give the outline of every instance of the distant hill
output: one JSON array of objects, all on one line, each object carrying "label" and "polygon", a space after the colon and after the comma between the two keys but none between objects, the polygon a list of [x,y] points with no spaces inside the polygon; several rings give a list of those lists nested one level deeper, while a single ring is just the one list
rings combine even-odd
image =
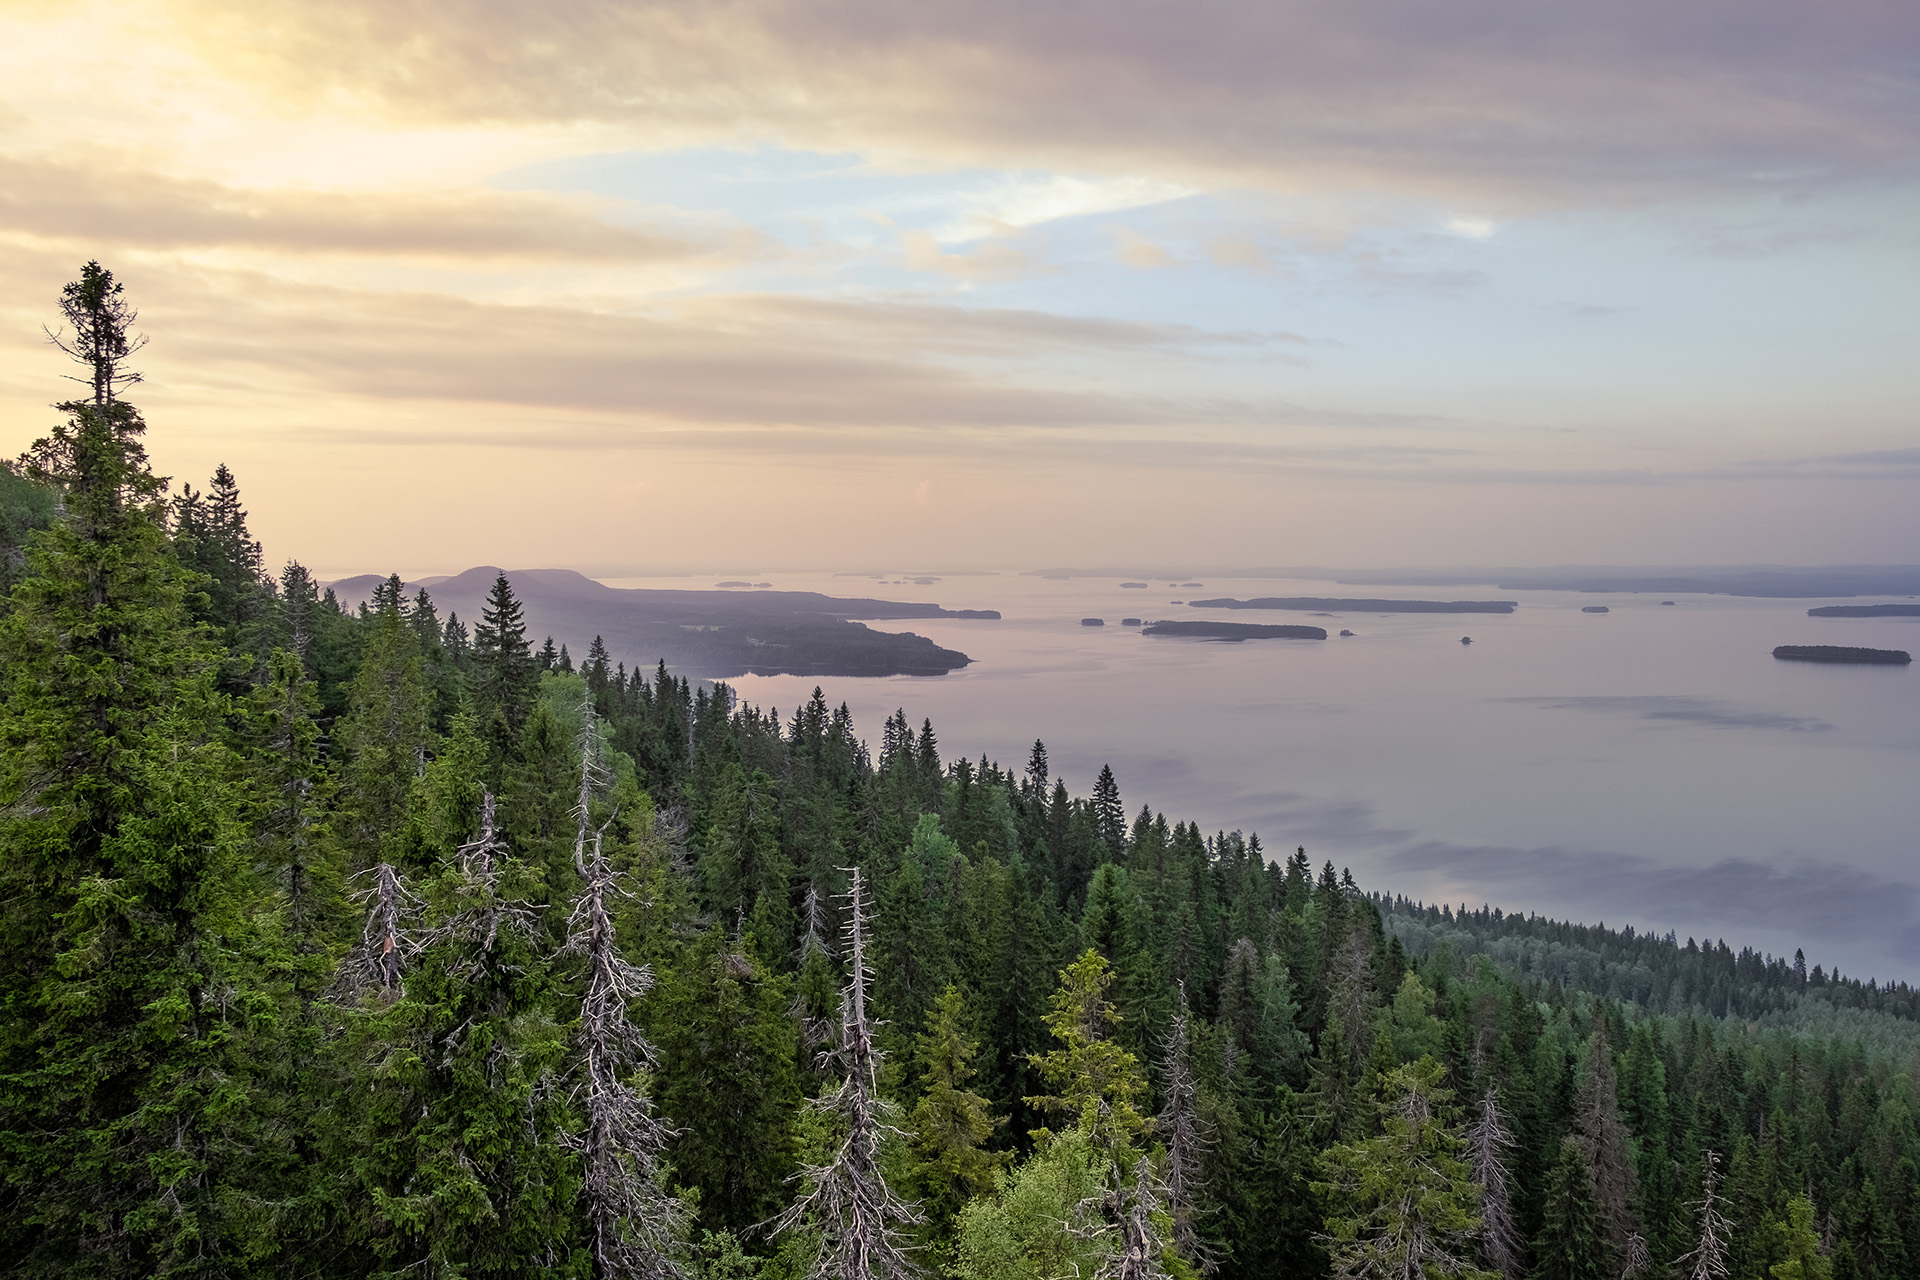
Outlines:
[{"label": "distant hill", "polygon": [[[641,667],[661,661],[680,674],[720,680],[750,673],[820,676],[937,675],[968,665],[969,656],[912,633],[873,630],[861,620],[961,619],[992,620],[1000,616],[992,610],[946,610],[935,604],[832,597],[813,592],[613,588],[571,570],[523,569],[506,572],[525,611],[528,634],[536,645],[550,634],[578,657],[598,634],[616,659]],[[471,630],[501,569],[483,565],[449,577],[426,578],[406,585],[410,594],[424,586],[443,617],[455,612]],[[330,584],[344,605],[366,600],[383,576],[361,574]]]}]

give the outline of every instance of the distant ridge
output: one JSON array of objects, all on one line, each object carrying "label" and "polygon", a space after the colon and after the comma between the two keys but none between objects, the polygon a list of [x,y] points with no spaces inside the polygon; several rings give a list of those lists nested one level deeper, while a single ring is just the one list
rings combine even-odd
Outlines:
[{"label": "distant ridge", "polygon": [[[547,634],[581,654],[598,634],[618,659],[646,667],[663,660],[678,673],[728,679],[742,674],[831,676],[941,675],[969,664],[968,656],[910,632],[875,631],[861,620],[999,619],[997,610],[947,610],[936,604],[833,597],[814,592],[613,588],[569,569],[522,569],[505,572],[525,610],[528,634],[537,645]],[[480,566],[455,575],[405,584],[410,596],[424,584],[442,617],[456,611],[469,627],[477,620],[501,568]],[[346,607],[364,602],[385,577],[359,574],[328,584]]]}]

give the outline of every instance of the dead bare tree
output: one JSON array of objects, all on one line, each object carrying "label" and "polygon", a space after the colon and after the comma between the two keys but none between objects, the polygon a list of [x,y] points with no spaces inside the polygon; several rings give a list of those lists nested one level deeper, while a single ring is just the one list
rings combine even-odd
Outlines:
[{"label": "dead bare tree", "polygon": [[1597,1027],[1589,1041],[1586,1069],[1577,1094],[1576,1137],[1593,1177],[1595,1197],[1614,1257],[1625,1259],[1629,1240],[1638,1227],[1631,1205],[1637,1197],[1637,1180],[1630,1149],[1630,1137],[1618,1110],[1616,1073],[1604,1029]]},{"label": "dead bare tree", "polygon": [[1623,1280],[1632,1280],[1647,1273],[1651,1265],[1650,1249],[1646,1239],[1639,1231],[1630,1232],[1626,1244],[1622,1271]]},{"label": "dead bare tree", "polygon": [[1168,1280],[1170,1274],[1162,1258],[1167,1246],[1154,1219],[1165,1207],[1165,1184],[1155,1174],[1149,1157],[1141,1156],[1134,1163],[1130,1185],[1122,1171],[1110,1168],[1113,1179],[1104,1191],[1075,1205],[1075,1215],[1080,1225],[1071,1228],[1073,1236],[1102,1243],[1105,1247],[1093,1280]]},{"label": "dead bare tree", "polygon": [[496,798],[483,787],[480,831],[475,840],[463,845],[455,852],[469,905],[454,913],[434,935],[453,943],[458,953],[449,973],[458,978],[476,973],[493,951],[503,930],[531,937],[535,928],[532,910],[527,904],[503,900],[499,895],[500,870],[495,858],[508,850],[496,828]]},{"label": "dead bare tree", "polygon": [[844,1135],[828,1164],[806,1166],[801,1174],[808,1191],[772,1223],[775,1234],[811,1226],[822,1232],[819,1250],[807,1280],[910,1280],[920,1274],[902,1238],[902,1228],[923,1221],[916,1205],[898,1197],[887,1184],[880,1166],[880,1151],[886,1136],[906,1137],[892,1122],[896,1108],[878,1093],[878,1069],[884,1055],[875,1047],[865,1005],[871,975],[866,967],[864,934],[868,909],[860,869],[850,867],[851,886],[847,896],[848,977],[842,996],[839,1042],[823,1056],[823,1063],[840,1067],[840,1085],[809,1102],[810,1109],[832,1118]]},{"label": "dead bare tree", "polygon": [[1514,1219],[1510,1178],[1506,1163],[1516,1144],[1499,1107],[1494,1089],[1490,1086],[1483,1095],[1479,1114],[1464,1136],[1471,1181],[1481,1189],[1479,1236],[1484,1257],[1505,1280],[1517,1280],[1523,1270],[1520,1236]]},{"label": "dead bare tree", "polygon": [[649,967],[632,965],[618,953],[608,901],[622,890],[604,852],[603,831],[595,831],[579,858],[584,883],[570,911],[567,942],[561,954],[585,957],[587,972],[575,1045],[574,1093],[585,1114],[585,1128],[562,1139],[583,1161],[582,1195],[588,1223],[589,1246],[595,1279],[684,1280],[688,1273],[682,1263],[687,1223],[685,1206],[664,1188],[663,1152],[673,1132],[654,1112],[650,1098],[635,1082],[635,1074],[653,1066],[655,1052],[631,1018],[630,1007],[654,986]]},{"label": "dead bare tree", "polygon": [[373,991],[389,999],[398,997],[403,991],[403,976],[408,959],[419,949],[420,942],[411,929],[422,908],[422,900],[408,888],[398,870],[384,861],[353,878],[367,884],[353,893],[352,900],[367,910],[361,941],[344,957],[330,992],[334,999],[352,999]]},{"label": "dead bare tree", "polygon": [[[655,1051],[631,1017],[631,1006],[654,986],[650,967],[631,964],[619,953],[609,903],[628,892],[604,851],[604,827],[590,830],[590,807],[605,774],[593,710],[588,700],[580,738],[581,774],[578,796],[575,865],[583,881],[569,911],[567,940],[560,955],[585,958],[585,984],[574,1048],[573,1093],[585,1115],[584,1127],[561,1141],[583,1159],[582,1200],[587,1220],[589,1249],[594,1280],[688,1280],[685,1264],[686,1206],[665,1189],[664,1149],[674,1133],[657,1114],[635,1076],[654,1065]],[[492,856],[483,841],[471,854],[476,861]]]},{"label": "dead bare tree", "polygon": [[1177,1008],[1163,1049],[1162,1070],[1164,1101],[1155,1123],[1167,1146],[1163,1180],[1165,1206],[1173,1221],[1173,1246],[1183,1256],[1209,1274],[1216,1270],[1219,1262],[1195,1229],[1195,1198],[1205,1185],[1200,1171],[1211,1143],[1199,1119],[1197,1091],[1190,1061],[1190,1015],[1184,984],[1180,986]]},{"label": "dead bare tree", "polygon": [[1725,1201],[1718,1191],[1720,1181],[1719,1154],[1711,1149],[1704,1154],[1705,1170],[1702,1198],[1691,1206],[1697,1213],[1698,1242],[1694,1250],[1676,1260],[1676,1266],[1683,1268],[1688,1280],[1725,1280],[1729,1273],[1728,1256],[1732,1227],[1724,1212]]}]

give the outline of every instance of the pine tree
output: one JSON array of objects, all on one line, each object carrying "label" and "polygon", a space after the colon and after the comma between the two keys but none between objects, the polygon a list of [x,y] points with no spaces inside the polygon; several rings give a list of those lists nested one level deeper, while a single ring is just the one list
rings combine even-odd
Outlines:
[{"label": "pine tree", "polygon": [[423,770],[429,743],[429,699],[417,637],[400,612],[398,601],[389,597],[371,619],[372,636],[352,687],[347,712],[336,733],[342,755],[336,760],[341,816],[337,830],[357,866],[399,859],[408,799],[415,779]]},{"label": "pine tree", "polygon": [[1607,1261],[1613,1253],[1605,1237],[1605,1224],[1595,1198],[1592,1177],[1580,1144],[1572,1136],[1563,1140],[1559,1154],[1549,1174],[1545,1194],[1543,1226],[1534,1243],[1534,1280],[1611,1280],[1612,1270]]},{"label": "pine tree", "polygon": [[869,982],[865,937],[868,909],[859,868],[846,868],[851,878],[847,901],[848,978],[841,997],[841,1020],[837,1042],[829,1054],[838,1068],[841,1082],[830,1092],[811,1100],[808,1106],[831,1124],[839,1145],[827,1164],[806,1166],[801,1173],[808,1190],[777,1220],[776,1233],[804,1228],[819,1232],[819,1251],[806,1273],[808,1280],[909,1280],[920,1272],[907,1255],[903,1229],[923,1221],[917,1206],[901,1199],[888,1184],[881,1168],[881,1144],[890,1137],[906,1137],[890,1123],[895,1107],[879,1094],[879,1070],[884,1057],[875,1045],[865,1008]]},{"label": "pine tree", "polygon": [[707,929],[679,954],[653,1003],[652,1014],[661,1063],[656,1077],[659,1104],[678,1132],[668,1150],[678,1182],[700,1192],[700,1226],[710,1230],[746,1231],[779,1213],[795,1160],[794,1116],[800,1099],[795,1070],[795,1044],[788,983],[733,946],[722,926]]},{"label": "pine tree", "polygon": [[1581,1150],[1593,1177],[1595,1198],[1611,1254],[1618,1259],[1625,1256],[1629,1237],[1639,1229],[1631,1207],[1639,1199],[1629,1135],[1618,1110],[1616,1076],[1605,1028],[1597,1028],[1589,1040],[1586,1065],[1577,1097],[1576,1127]]}]

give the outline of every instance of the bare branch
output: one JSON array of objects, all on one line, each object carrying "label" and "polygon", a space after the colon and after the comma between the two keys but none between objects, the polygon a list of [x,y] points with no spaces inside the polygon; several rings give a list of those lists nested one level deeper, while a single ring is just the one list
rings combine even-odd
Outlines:
[{"label": "bare branch", "polygon": [[838,1122],[844,1136],[830,1163],[806,1167],[801,1174],[809,1190],[771,1224],[776,1234],[811,1225],[821,1230],[821,1246],[807,1280],[910,1280],[920,1274],[902,1239],[901,1228],[922,1221],[917,1205],[900,1199],[887,1184],[880,1166],[881,1146],[887,1135],[905,1136],[892,1122],[896,1108],[878,1092],[878,1071],[883,1055],[874,1045],[864,1003],[871,978],[865,959],[866,904],[860,869],[849,868],[852,880],[847,898],[849,973],[842,1001],[839,1044],[823,1056],[823,1064],[837,1064],[841,1070],[841,1084],[807,1104]]}]

